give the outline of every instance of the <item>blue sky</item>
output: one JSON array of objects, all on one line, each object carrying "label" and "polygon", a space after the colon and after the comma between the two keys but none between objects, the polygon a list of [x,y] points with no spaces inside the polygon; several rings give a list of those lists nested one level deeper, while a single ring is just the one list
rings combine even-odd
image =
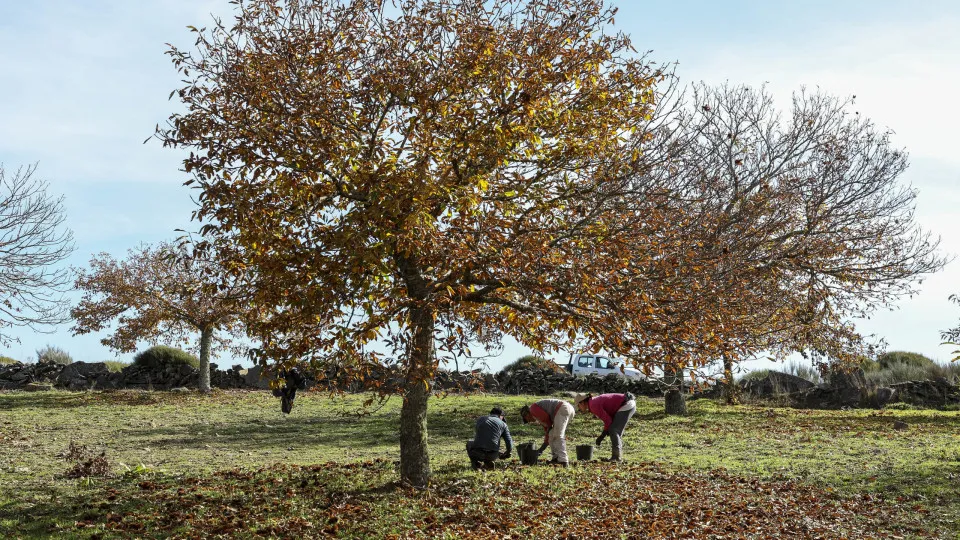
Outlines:
[{"label": "blue sky", "polygon": [[[190,228],[191,196],[178,169],[181,155],[147,139],[178,105],[166,98],[178,84],[178,76],[165,54],[167,41],[184,47],[193,42],[186,25],[207,26],[212,13],[230,14],[228,0],[36,0],[32,2],[0,0],[0,161],[8,170],[38,161],[38,174],[50,181],[52,193],[65,195],[69,226],[74,230],[78,249],[68,264],[84,267],[92,254],[103,251],[119,256],[138,243],[175,238],[175,228]],[[949,1],[716,1],[620,2],[616,28],[631,35],[638,51],[652,50],[651,58],[663,62],[678,61],[678,74],[684,82],[766,84],[782,106],[788,105],[790,93],[804,86],[844,96],[857,95],[857,111],[894,131],[894,143],[909,150],[912,166],[902,179],[918,189],[917,220],[943,239],[944,252],[960,254],[960,164],[957,97],[960,93],[960,3]],[[939,345],[939,331],[959,324],[960,308],[946,301],[949,294],[960,291],[960,261],[926,280],[920,294],[860,324],[864,331],[886,338],[890,349],[915,351],[946,361],[952,348]],[[49,335],[19,332],[20,342],[0,352],[18,359],[33,359],[35,350],[48,344],[67,349],[76,360],[101,361],[115,356],[99,343],[100,335],[72,337],[67,324]],[[502,357],[487,361],[495,369],[528,351],[509,343]]]}]

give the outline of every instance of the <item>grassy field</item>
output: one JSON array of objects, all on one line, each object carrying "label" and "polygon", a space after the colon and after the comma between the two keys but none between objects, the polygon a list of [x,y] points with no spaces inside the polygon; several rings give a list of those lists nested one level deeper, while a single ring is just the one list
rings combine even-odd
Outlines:
[{"label": "grassy field", "polygon": [[[960,536],[960,415],[956,412],[905,410],[883,411],[810,411],[750,406],[726,407],[707,400],[691,401],[689,417],[665,417],[660,402],[644,399],[626,432],[626,464],[589,463],[563,469],[548,466],[520,467],[515,457],[494,472],[470,471],[462,446],[472,432],[472,419],[495,405],[505,406],[516,443],[541,440],[540,428],[519,424],[517,409],[535,397],[484,395],[432,399],[429,418],[432,465],[437,478],[429,490],[417,491],[397,483],[399,399],[363,409],[364,396],[302,395],[290,416],[280,415],[278,400],[265,392],[217,392],[213,394],[124,392],[0,393],[0,537],[325,537],[460,537],[787,538],[954,538]],[[578,414],[567,433],[570,447],[592,441],[602,428],[598,419]],[[609,441],[598,452],[608,455]]]}]

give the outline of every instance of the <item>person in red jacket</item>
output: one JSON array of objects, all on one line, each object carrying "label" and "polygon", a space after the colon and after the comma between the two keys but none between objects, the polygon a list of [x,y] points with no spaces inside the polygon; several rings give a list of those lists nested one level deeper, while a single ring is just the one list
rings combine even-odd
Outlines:
[{"label": "person in red jacket", "polygon": [[555,399],[543,399],[529,406],[522,406],[521,411],[521,417],[525,423],[537,422],[544,427],[545,433],[544,441],[537,453],[542,453],[549,444],[553,457],[552,462],[557,463],[565,467],[568,466],[568,457],[566,449],[565,431],[569,422],[575,414],[574,408],[569,402]]},{"label": "person in red jacket", "polygon": [[636,404],[634,396],[629,393],[624,394],[603,394],[595,396],[588,394],[578,394],[575,399],[575,404],[579,410],[585,412],[589,411],[603,422],[604,430],[596,440],[598,447],[608,434],[611,439],[612,453],[609,461],[622,461],[622,438],[625,427],[636,410]]}]

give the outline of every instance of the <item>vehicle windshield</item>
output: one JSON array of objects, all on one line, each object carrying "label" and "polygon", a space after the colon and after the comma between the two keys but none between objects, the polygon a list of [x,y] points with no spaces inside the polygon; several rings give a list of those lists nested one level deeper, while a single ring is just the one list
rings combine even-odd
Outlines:
[{"label": "vehicle windshield", "polygon": [[597,357],[596,362],[596,367],[599,369],[615,369],[615,363],[610,358],[604,357]]}]

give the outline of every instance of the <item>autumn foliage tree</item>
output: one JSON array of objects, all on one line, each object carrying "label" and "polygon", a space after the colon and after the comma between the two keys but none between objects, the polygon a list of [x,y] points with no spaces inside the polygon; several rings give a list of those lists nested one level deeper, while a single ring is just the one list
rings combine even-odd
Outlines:
[{"label": "autumn foliage tree", "polygon": [[888,134],[852,110],[852,101],[816,93],[800,92],[794,96],[791,108],[782,114],[766,91],[731,85],[716,87],[694,86],[689,107],[674,123],[674,149],[664,167],[645,171],[645,175],[670,178],[671,187],[697,222],[683,233],[692,248],[688,260],[700,269],[694,283],[703,300],[693,316],[722,316],[717,325],[708,327],[720,345],[728,377],[735,362],[764,350],[778,358],[799,351],[816,361],[856,365],[863,357],[874,357],[873,345],[850,323],[915,292],[924,275],[939,270],[946,261],[937,251],[939,241],[920,229],[913,217],[916,192],[900,180],[908,164],[905,152],[891,145]]},{"label": "autumn foliage tree", "polygon": [[234,22],[197,30],[194,49],[171,49],[171,58],[188,82],[175,93],[186,108],[158,133],[166,144],[193,151],[184,166],[202,191],[196,217],[208,223],[200,231],[210,239],[231,244],[230,268],[252,271],[249,331],[262,343],[258,358],[335,364],[342,370],[364,373],[384,361],[369,345],[383,342],[398,357],[406,382],[401,418],[401,477],[420,486],[430,477],[425,418],[437,356],[465,350],[470,343],[494,344],[506,333],[537,351],[577,346],[612,349],[648,343],[643,362],[657,363],[665,356],[706,355],[704,321],[687,318],[683,309],[697,299],[679,276],[695,272],[680,261],[684,243],[674,223],[690,224],[682,209],[666,215],[659,206],[665,195],[655,186],[639,186],[629,178],[643,164],[661,69],[634,54],[628,37],[610,31],[614,11],[599,0],[463,0],[341,1],[239,1]]},{"label": "autumn foliage tree", "polygon": [[69,269],[60,265],[74,251],[73,232],[65,226],[66,216],[62,197],[53,199],[48,192],[48,182],[35,176],[36,165],[20,168],[11,175],[0,164],[0,343],[8,343],[15,340],[8,332],[11,327],[25,327],[35,331],[43,331],[46,326],[59,324],[69,320],[68,313],[69,304],[64,295],[71,283]]},{"label": "autumn foliage tree", "polygon": [[75,285],[83,294],[81,301],[70,312],[75,321],[74,335],[102,331],[117,323],[114,332],[100,341],[117,352],[134,352],[139,341],[180,343],[187,344],[199,333],[199,389],[204,392],[210,391],[210,358],[213,347],[239,346],[239,340],[244,334],[240,319],[246,289],[235,277],[227,276],[217,260],[195,253],[187,246],[162,243],[154,247],[146,245],[128,251],[127,259],[118,261],[105,252],[92,257],[89,270],[78,270]]}]

